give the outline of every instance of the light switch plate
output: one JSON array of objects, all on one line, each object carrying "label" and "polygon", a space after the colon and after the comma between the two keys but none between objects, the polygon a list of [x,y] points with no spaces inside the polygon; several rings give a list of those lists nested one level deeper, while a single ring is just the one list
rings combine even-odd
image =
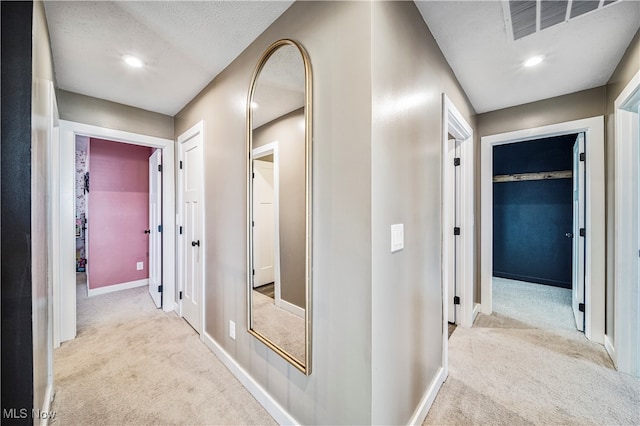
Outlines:
[{"label": "light switch plate", "polygon": [[142,270],[144,269],[144,265],[143,262],[137,262],[136,266],[137,270]]},{"label": "light switch plate", "polygon": [[229,323],[229,334],[232,339],[235,340],[236,336],[235,322],[230,320]]},{"label": "light switch plate", "polygon": [[396,252],[404,248],[404,224],[392,224],[391,227],[391,253]]}]

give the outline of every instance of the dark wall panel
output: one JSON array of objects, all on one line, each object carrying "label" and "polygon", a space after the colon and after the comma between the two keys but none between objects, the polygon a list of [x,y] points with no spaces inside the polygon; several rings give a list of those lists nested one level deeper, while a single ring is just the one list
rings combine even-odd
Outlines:
[{"label": "dark wall panel", "polygon": [[571,288],[571,256],[572,252],[571,239],[564,236],[566,232],[572,232],[572,205],[571,201],[572,183],[571,179],[555,179],[557,180],[494,183],[494,275],[501,277]]},{"label": "dark wall panel", "polygon": [[[494,213],[493,219],[494,233],[493,271],[495,276],[562,287],[571,289],[571,278],[572,240],[564,235],[572,230],[572,179],[553,179],[545,180],[493,183]],[[577,135],[565,136],[494,147],[494,175],[572,170],[572,147]]]},{"label": "dark wall panel", "polygon": [[1,147],[0,151],[1,159],[0,171],[1,183],[1,288],[2,330],[1,341],[2,383],[1,387],[2,413],[2,424],[24,423],[32,424],[31,411],[33,404],[33,344],[32,321],[31,224],[31,101],[32,79],[32,22],[33,4],[29,2],[4,2],[0,2],[1,25]]}]

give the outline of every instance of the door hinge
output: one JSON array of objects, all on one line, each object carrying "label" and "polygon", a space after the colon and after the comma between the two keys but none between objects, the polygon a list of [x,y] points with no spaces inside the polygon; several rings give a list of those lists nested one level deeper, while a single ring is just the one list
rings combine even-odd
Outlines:
[{"label": "door hinge", "polygon": [[586,158],[586,154],[584,152],[579,154],[579,161],[580,161],[584,162]]},{"label": "door hinge", "polygon": [[454,296],[453,301],[454,305],[460,305],[460,297],[458,296]]},{"label": "door hinge", "polygon": [[179,161],[179,168],[182,169],[183,169],[183,161]]},{"label": "door hinge", "polygon": [[584,237],[586,236],[586,232],[585,228],[580,228],[579,233],[580,237]]},{"label": "door hinge", "polygon": [[579,311],[584,313],[585,311],[585,304],[583,303],[579,303],[578,305],[578,309]]},{"label": "door hinge", "polygon": [[454,227],[454,235],[460,235],[461,233],[460,227]]},{"label": "door hinge", "polygon": [[158,287],[158,292],[161,293],[163,292],[163,287],[164,286],[160,285]]},{"label": "door hinge", "polygon": [[179,299],[182,300],[183,298],[183,292],[181,291],[179,291]]},{"label": "door hinge", "polygon": [[158,165],[158,172],[162,172],[162,165],[160,165],[162,164]]},{"label": "door hinge", "polygon": [[460,166],[461,162],[461,161],[460,157],[455,157],[454,160],[454,166]]},{"label": "door hinge", "polygon": [[252,269],[252,275],[255,275],[255,269]]},{"label": "door hinge", "polygon": [[179,226],[179,234],[182,235],[183,233],[183,227],[181,226]]},{"label": "door hinge", "polygon": [[256,222],[252,221],[252,227],[255,227],[255,223]]},{"label": "door hinge", "polygon": [[256,173],[252,172],[252,178],[255,179],[255,174]]}]

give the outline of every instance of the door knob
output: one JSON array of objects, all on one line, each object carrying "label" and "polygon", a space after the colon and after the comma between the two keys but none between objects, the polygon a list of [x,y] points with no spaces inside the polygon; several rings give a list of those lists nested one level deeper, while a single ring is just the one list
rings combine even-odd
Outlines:
[{"label": "door knob", "polygon": [[150,229],[146,229],[148,230],[144,230],[145,235],[146,234],[150,234],[151,233]]},{"label": "door knob", "polygon": [[568,238],[573,238],[573,234],[570,232],[568,232],[564,235]]},{"label": "door knob", "polygon": [[192,241],[191,245],[194,247],[196,246],[200,246],[200,241],[198,240],[196,241]]}]

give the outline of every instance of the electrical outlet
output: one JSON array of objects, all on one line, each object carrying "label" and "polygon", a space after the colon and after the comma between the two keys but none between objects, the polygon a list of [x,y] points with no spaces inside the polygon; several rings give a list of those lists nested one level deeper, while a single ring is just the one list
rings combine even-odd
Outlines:
[{"label": "electrical outlet", "polygon": [[143,262],[137,262],[136,266],[137,270],[142,270],[144,269],[144,265]]},{"label": "electrical outlet", "polygon": [[235,322],[230,320],[229,323],[229,334],[231,338],[235,340],[236,337]]}]

